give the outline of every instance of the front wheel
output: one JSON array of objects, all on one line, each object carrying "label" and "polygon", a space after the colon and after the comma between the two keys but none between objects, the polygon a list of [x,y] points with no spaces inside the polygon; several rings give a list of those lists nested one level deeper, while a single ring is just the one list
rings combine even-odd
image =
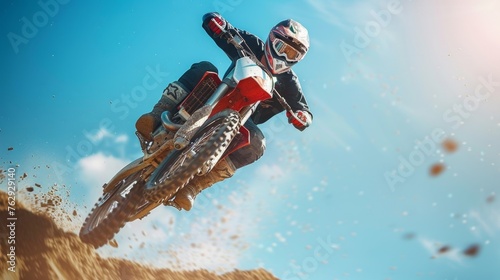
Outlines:
[{"label": "front wheel", "polygon": [[146,184],[145,193],[146,198],[150,201],[155,201],[163,199],[170,199],[178,190],[186,185],[192,177],[201,172],[201,170],[213,167],[225,151],[239,130],[240,124],[240,116],[236,111],[230,110],[225,110],[214,116],[197,132],[187,147],[182,150],[172,152],[156,169],[150,177]]}]

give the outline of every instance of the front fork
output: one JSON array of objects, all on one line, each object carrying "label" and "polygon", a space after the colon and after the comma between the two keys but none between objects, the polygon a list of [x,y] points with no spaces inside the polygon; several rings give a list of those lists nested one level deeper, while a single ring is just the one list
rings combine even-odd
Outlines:
[{"label": "front fork", "polygon": [[245,107],[240,110],[241,123],[243,126],[246,122],[256,110],[258,106],[260,103],[260,101],[258,101],[253,104],[249,105]]}]

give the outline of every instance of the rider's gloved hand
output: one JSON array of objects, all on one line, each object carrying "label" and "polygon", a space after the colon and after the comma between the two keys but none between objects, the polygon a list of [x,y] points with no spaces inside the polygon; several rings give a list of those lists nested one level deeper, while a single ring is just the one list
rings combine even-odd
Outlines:
[{"label": "rider's gloved hand", "polygon": [[218,14],[214,14],[214,15],[210,20],[208,24],[209,29],[214,33],[214,34],[219,35],[225,32],[226,26],[227,25],[225,20]]},{"label": "rider's gloved hand", "polygon": [[[306,111],[297,110],[297,111],[293,112],[295,113],[295,117],[294,116],[288,112],[287,111],[286,115],[288,118],[288,122],[292,124],[296,128],[302,131],[312,123],[312,118],[311,114]],[[299,119],[303,122],[302,123],[300,122],[294,117],[300,118]]]}]

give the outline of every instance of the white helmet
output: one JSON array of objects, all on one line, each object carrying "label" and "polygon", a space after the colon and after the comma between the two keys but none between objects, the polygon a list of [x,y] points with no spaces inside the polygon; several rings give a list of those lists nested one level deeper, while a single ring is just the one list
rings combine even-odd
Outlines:
[{"label": "white helmet", "polygon": [[305,56],[310,46],[309,37],[307,29],[297,22],[291,19],[287,19],[274,26],[270,32],[265,44],[265,54],[266,60],[271,72],[274,74],[279,74],[288,71],[291,67]]}]

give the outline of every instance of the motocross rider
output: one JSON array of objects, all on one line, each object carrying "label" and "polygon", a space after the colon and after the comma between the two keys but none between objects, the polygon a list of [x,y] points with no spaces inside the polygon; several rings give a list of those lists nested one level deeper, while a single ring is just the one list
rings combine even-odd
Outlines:
[{"label": "motocross rider", "polygon": [[[275,88],[285,99],[301,122],[287,112],[288,121],[301,132],[312,123],[312,117],[297,76],[291,68],[305,56],[309,48],[309,38],[307,29],[297,22],[291,19],[281,21],[272,28],[265,42],[256,36],[246,31],[235,28],[218,13],[208,13],[203,16],[202,27],[221,49],[226,53],[233,63],[239,58],[236,48],[220,36],[231,29],[238,31],[257,57],[268,69],[276,79]],[[265,122],[275,115],[285,110],[275,96],[271,99],[261,102],[256,111],[244,125],[250,132],[251,144],[234,152],[223,160],[219,161],[212,171],[203,176],[197,176],[178,192],[174,200],[179,207],[187,211],[191,209],[197,194],[214,184],[232,176],[236,170],[254,162],[262,156],[266,147],[264,136],[257,125]],[[217,68],[209,62],[203,61],[194,64],[178,80],[168,85],[161,98],[150,113],[142,115],[136,122],[136,129],[146,140],[152,140],[152,134],[161,124],[161,113],[166,110],[171,110],[181,102],[195,87],[206,71],[218,72]]]}]

